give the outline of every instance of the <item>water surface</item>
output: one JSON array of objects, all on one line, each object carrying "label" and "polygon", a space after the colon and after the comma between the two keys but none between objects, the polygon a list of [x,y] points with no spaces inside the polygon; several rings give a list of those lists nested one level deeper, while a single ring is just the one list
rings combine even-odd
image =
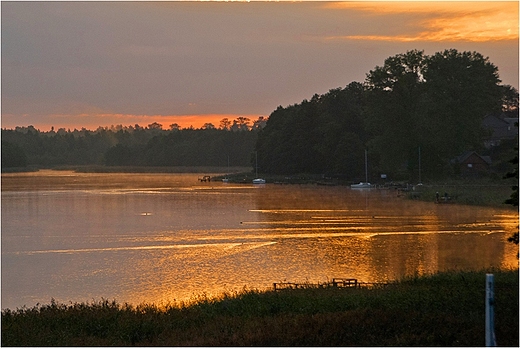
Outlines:
[{"label": "water surface", "polygon": [[280,281],[326,281],[336,277],[353,277],[366,282],[383,282],[401,278],[406,275],[428,273],[450,269],[480,269],[488,267],[517,267],[516,247],[505,241],[519,223],[516,210],[447,205],[405,200],[390,190],[354,190],[342,186],[229,184],[219,182],[199,183],[197,174],[87,174],[64,171],[41,171],[37,173],[2,174],[2,309],[48,303],[53,298],[64,303],[110,299],[137,304],[144,302],[164,303],[187,300],[201,294],[213,295],[248,288],[265,289]]}]

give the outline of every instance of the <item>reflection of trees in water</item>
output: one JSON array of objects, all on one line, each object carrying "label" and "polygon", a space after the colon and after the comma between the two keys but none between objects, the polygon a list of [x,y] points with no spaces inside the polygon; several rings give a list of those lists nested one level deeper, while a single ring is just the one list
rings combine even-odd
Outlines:
[{"label": "reflection of trees in water", "polygon": [[[312,244],[311,248],[298,256],[301,263],[315,263],[314,269],[321,278],[343,276],[356,277],[362,281],[384,281],[401,278],[406,275],[423,274],[452,269],[478,269],[502,266],[506,257],[504,246],[504,232],[517,216],[497,216],[496,209],[453,205],[441,207],[428,202],[419,202],[400,199],[387,191],[369,191],[355,192],[343,187],[320,187],[270,186],[255,196],[257,208],[270,211],[261,215],[260,220],[271,222],[272,228],[286,226],[287,231],[278,233],[306,232],[305,237],[297,236],[300,249],[306,249],[302,245]],[[282,257],[279,262],[295,262]]]},{"label": "reflection of trees in water", "polygon": [[488,268],[492,266],[499,267],[504,257],[504,246],[502,233],[498,234],[454,234],[443,236],[439,245],[440,261],[442,261],[439,266],[443,269],[463,269],[465,268],[478,269]]}]

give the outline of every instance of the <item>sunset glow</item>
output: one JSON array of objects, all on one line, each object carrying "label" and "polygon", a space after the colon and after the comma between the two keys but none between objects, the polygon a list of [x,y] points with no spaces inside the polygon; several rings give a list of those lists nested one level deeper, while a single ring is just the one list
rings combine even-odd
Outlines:
[{"label": "sunset glow", "polygon": [[201,128],[208,122],[218,128],[221,120],[227,117],[231,122],[241,116],[256,121],[260,116],[267,117],[279,106],[285,107],[356,81],[363,81],[367,72],[393,55],[416,49],[431,54],[448,49],[479,52],[498,68],[502,83],[518,88],[519,1],[281,1],[277,2],[253,1],[247,3],[202,1],[98,1],[7,1],[2,3],[2,127],[9,129],[31,125],[43,131],[54,129],[96,129],[100,127],[161,124],[165,130],[174,123],[183,128]]},{"label": "sunset glow", "polygon": [[474,2],[470,5],[466,2],[450,2],[448,7],[445,2],[340,2],[325,5],[326,8],[338,10],[352,10],[365,12],[369,21],[377,20],[377,17],[407,14],[408,22],[401,28],[407,28],[407,33],[388,35],[360,35],[328,36],[326,40],[363,40],[408,42],[421,41],[457,41],[480,42],[508,40],[518,40],[519,36],[518,19],[518,2]]},{"label": "sunset glow", "polygon": [[[231,122],[239,117],[244,117],[251,120],[251,124],[263,115],[223,114],[182,115],[169,115],[165,116],[159,115],[140,115],[118,114],[81,114],[77,115],[53,115],[49,117],[50,121],[46,123],[28,123],[41,131],[49,131],[53,126],[55,130],[62,128],[71,130],[85,128],[93,131],[99,127],[107,127],[120,125],[125,126],[134,126],[137,124],[143,128],[154,122],[161,124],[164,129],[169,129],[171,124],[176,124],[181,128],[192,128],[199,129],[209,122],[219,129],[220,121],[226,118]],[[2,114],[2,128],[14,128],[20,124],[28,124],[22,120],[12,120],[13,115],[8,115]]]}]

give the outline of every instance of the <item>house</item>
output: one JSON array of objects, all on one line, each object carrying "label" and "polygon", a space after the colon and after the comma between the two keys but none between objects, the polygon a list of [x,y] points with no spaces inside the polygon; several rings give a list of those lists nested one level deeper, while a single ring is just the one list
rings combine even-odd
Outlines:
[{"label": "house", "polygon": [[458,172],[463,176],[479,176],[480,174],[489,172],[490,166],[492,162],[490,156],[482,156],[474,151],[468,151],[463,154],[449,161],[454,165],[456,172]]},{"label": "house", "polygon": [[492,115],[488,115],[483,119],[482,124],[483,128],[489,130],[490,134],[489,136],[485,138],[484,144],[486,148],[488,148],[499,145],[501,141],[506,140],[514,140],[518,135],[518,126],[514,124],[519,122],[518,117],[499,117]]}]

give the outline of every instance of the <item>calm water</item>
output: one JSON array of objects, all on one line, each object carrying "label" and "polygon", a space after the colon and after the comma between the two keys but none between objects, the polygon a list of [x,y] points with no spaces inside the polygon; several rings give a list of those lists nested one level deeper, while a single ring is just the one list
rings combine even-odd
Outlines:
[{"label": "calm water", "polygon": [[449,269],[480,269],[484,267],[517,267],[516,247],[505,241],[518,224],[518,214],[515,210],[483,208],[410,201],[397,197],[394,191],[379,190],[361,191],[343,187],[280,185],[239,185],[216,182],[198,183],[196,174],[84,174],[69,172],[42,171],[28,174],[2,174],[1,216],[2,238],[2,309],[49,303],[52,298],[64,303],[111,299],[132,304],[188,300],[199,294],[213,295],[248,288],[265,289],[280,281],[297,281],[322,282],[337,277],[353,277],[366,282],[388,281],[416,273],[421,274]]}]

